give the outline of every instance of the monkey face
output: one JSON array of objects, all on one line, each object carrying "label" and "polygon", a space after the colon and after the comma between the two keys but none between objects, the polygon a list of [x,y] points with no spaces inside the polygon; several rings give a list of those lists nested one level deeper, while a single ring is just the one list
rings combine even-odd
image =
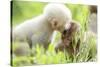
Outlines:
[{"label": "monkey face", "polygon": [[[78,37],[76,35],[78,31],[79,33],[79,29],[80,27],[77,23],[71,22],[69,27],[65,29],[64,30],[62,33],[61,37],[61,41],[60,42],[57,46],[57,49],[62,50],[60,51],[67,50],[67,52],[71,55],[76,54],[79,50],[80,42],[80,38],[78,38],[77,43],[75,39],[77,39],[74,37]],[[75,45],[75,48],[72,46]]]},{"label": "monkey face", "polygon": [[67,46],[69,46],[75,36],[75,33],[78,32],[78,28],[79,30],[78,26],[79,27],[76,23],[70,23],[71,25],[69,28],[64,30],[62,34],[62,39],[63,43]]},{"label": "monkey face", "polygon": [[51,26],[53,30],[57,30],[57,31],[61,32],[65,29],[64,28],[65,23],[61,22],[60,22],[54,18],[55,19],[52,19],[50,23],[51,23]]},{"label": "monkey face", "polygon": [[71,44],[72,37],[70,33],[70,31],[65,29],[63,32],[61,37],[63,42],[65,45],[65,46],[69,46],[70,42]]}]

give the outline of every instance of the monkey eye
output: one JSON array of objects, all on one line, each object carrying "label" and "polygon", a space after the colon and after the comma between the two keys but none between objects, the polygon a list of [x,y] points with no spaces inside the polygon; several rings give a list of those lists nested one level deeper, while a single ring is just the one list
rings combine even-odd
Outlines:
[{"label": "monkey eye", "polygon": [[67,32],[67,30],[64,30],[63,33],[64,36]]}]

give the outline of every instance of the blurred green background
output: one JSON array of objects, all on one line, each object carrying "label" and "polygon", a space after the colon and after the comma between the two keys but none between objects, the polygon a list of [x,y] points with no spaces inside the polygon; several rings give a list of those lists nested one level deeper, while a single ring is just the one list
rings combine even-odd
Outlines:
[{"label": "blurred green background", "polygon": [[16,2],[12,2],[12,19],[13,25],[19,24],[20,23],[26,20],[34,17],[42,13],[43,9],[43,7],[44,7],[46,3],[40,3],[38,2],[39,3],[35,2],[23,1],[25,2],[21,1],[14,1]]},{"label": "blurred green background", "polygon": [[[94,55],[96,55],[96,53],[97,52],[93,51],[97,49],[94,49],[94,46],[90,46],[92,43],[93,45],[96,44],[95,38],[91,38],[86,41],[88,42],[84,44],[88,45],[88,47],[84,46],[86,47],[82,46],[78,56],[74,56],[73,60],[72,58],[70,58],[67,54],[67,58],[63,52],[61,52],[55,53],[53,46],[50,45],[46,53],[42,51],[44,51],[44,49],[38,46],[37,45],[36,51],[37,49],[37,53],[34,57],[24,56],[26,57],[21,56],[23,57],[16,57],[11,60],[13,60],[12,64],[15,66],[20,65],[26,65],[30,64],[28,65],[39,64],[50,64],[65,63],[80,62],[84,62],[89,61],[87,60],[91,57],[94,57],[91,59],[90,60],[90,61],[94,61],[94,58],[96,59]],[[42,2],[26,1],[15,1],[11,2],[12,6],[11,5],[12,13],[12,26],[14,27],[19,24],[22,23],[23,23],[23,21],[33,18],[41,14],[42,14],[43,10],[43,9],[47,3]],[[88,29],[87,24],[88,26],[88,19],[90,12],[89,14],[89,10],[88,5],[72,4],[65,4],[67,8],[68,7],[71,10],[74,21],[75,20],[79,22],[80,22],[80,23],[82,27],[82,33]],[[58,34],[56,39],[59,39],[59,34]],[[16,45],[15,47],[14,45],[12,49],[16,49]],[[31,60],[35,63],[30,63],[32,62],[29,60]],[[94,54],[93,55],[93,56],[90,55]],[[15,46],[15,43],[14,44]],[[90,48],[92,49],[89,49]]]},{"label": "blurred green background", "polygon": [[[13,26],[18,24],[28,19],[30,19],[41,14],[42,14],[43,10],[43,8],[44,8],[46,4],[47,4],[49,3],[37,2],[32,1],[34,2],[30,1],[32,2],[26,1],[14,1],[12,4],[12,20]],[[86,23],[88,18],[87,18],[89,14],[88,7],[84,5],[80,5],[66,4],[67,7],[69,7],[72,13],[73,19],[78,21],[83,25]]]}]

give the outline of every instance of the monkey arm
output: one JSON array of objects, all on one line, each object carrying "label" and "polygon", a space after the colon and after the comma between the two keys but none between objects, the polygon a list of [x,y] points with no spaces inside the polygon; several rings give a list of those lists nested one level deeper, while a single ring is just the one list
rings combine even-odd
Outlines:
[{"label": "monkey arm", "polygon": [[44,47],[45,48],[47,48],[50,42],[51,41],[47,39],[49,38],[47,33],[45,32],[39,32],[41,33],[32,35],[31,39],[32,45],[32,47],[35,47],[37,44]]}]

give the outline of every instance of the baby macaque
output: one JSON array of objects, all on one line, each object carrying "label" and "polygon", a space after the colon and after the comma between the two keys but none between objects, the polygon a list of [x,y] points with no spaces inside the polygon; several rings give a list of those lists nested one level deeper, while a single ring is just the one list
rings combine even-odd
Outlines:
[{"label": "baby macaque", "polygon": [[[62,51],[67,50],[68,53],[72,55],[72,54],[76,54],[78,52],[80,43],[80,37],[79,39],[76,35],[78,35],[80,30],[80,26],[77,22],[76,24],[75,21],[73,21],[70,23],[70,27],[69,28],[64,30],[62,34],[61,39],[57,45],[56,44],[55,50],[58,51],[58,50]],[[77,37],[77,41],[75,40],[76,38]],[[75,41],[76,41],[76,42],[75,43]]]},{"label": "baby macaque", "polygon": [[12,32],[13,36],[12,37],[13,41],[15,41],[28,42],[29,46],[31,49],[37,45],[38,43],[41,47],[41,45],[45,48],[47,48],[50,42],[51,37],[53,32],[55,31],[53,30],[59,30],[57,31],[62,32],[64,30],[65,24],[69,24],[72,19],[71,11],[63,4],[57,3],[52,3],[47,5],[46,6],[42,14],[36,17],[26,21],[20,24],[16,27],[14,29]]}]

